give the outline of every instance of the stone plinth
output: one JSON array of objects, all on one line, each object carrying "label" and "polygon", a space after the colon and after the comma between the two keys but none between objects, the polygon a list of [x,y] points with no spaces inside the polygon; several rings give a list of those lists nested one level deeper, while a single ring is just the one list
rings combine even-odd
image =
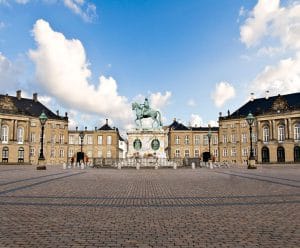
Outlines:
[{"label": "stone plinth", "polygon": [[127,132],[128,140],[128,157],[137,157],[135,156],[144,157],[151,157],[166,158],[165,147],[166,149],[165,132],[162,130],[133,130]]}]

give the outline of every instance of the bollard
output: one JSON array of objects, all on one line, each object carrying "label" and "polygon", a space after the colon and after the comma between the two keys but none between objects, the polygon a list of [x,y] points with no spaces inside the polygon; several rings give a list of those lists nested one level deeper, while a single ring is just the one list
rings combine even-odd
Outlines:
[{"label": "bollard", "polygon": [[85,167],[84,163],[81,163],[81,169],[85,169]]},{"label": "bollard", "polygon": [[137,171],[138,170],[140,169],[140,165],[138,163],[136,166]]},{"label": "bollard", "polygon": [[173,169],[177,169],[177,164],[174,164]]},{"label": "bollard", "polygon": [[209,162],[209,168],[212,169],[213,169],[213,166],[212,162]]},{"label": "bollard", "polygon": [[63,168],[64,170],[68,168],[67,167],[66,163],[63,163]]},{"label": "bollard", "polygon": [[193,161],[191,165],[192,169],[195,169],[195,163]]}]

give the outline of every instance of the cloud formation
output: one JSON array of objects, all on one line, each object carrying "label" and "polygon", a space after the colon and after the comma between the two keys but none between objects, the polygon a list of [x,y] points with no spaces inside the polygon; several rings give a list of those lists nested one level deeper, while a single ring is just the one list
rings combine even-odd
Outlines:
[{"label": "cloud formation", "polygon": [[64,5],[68,8],[74,13],[82,17],[83,20],[87,22],[91,22],[95,19],[97,18],[96,10],[96,6],[94,4],[84,0],[63,0]]},{"label": "cloud formation", "polygon": [[191,114],[190,119],[190,125],[193,127],[201,127],[199,126],[203,125],[203,120],[199,115],[195,114]]},{"label": "cloud formation", "polygon": [[29,51],[29,57],[35,63],[36,69],[36,80],[46,91],[68,107],[90,113],[94,113],[111,117],[126,123],[132,120],[132,112],[129,104],[127,98],[118,94],[117,83],[112,77],[108,77],[100,76],[98,85],[94,85],[89,82],[91,74],[83,45],[78,39],[67,39],[62,33],[56,32],[51,28],[48,22],[41,19],[35,23],[32,33],[37,45],[37,49]]},{"label": "cloud formation", "polygon": [[250,13],[244,24],[240,27],[240,40],[248,47],[257,47],[258,49],[257,55],[265,55],[272,56],[281,53],[285,58],[278,61],[271,65],[266,66],[263,71],[259,73],[251,83],[249,89],[261,96],[267,89],[273,95],[290,93],[300,91],[300,1],[292,1],[285,7],[281,6],[280,0],[259,0],[257,4]]},{"label": "cloud formation", "polygon": [[22,68],[21,67],[16,65],[13,63],[8,59],[0,52],[0,85],[3,89],[7,90],[11,90],[16,88],[18,83],[18,79],[21,73]]},{"label": "cloud formation", "polygon": [[221,107],[229,100],[235,97],[235,88],[229,83],[224,81],[220,81],[222,82],[217,83],[215,87],[215,92],[212,93],[212,99],[213,99],[215,104],[217,107]]}]

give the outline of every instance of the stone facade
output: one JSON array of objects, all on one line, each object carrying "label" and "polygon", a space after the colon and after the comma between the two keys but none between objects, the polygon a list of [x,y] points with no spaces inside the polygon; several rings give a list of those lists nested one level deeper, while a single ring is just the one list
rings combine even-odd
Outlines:
[{"label": "stone facade", "polygon": [[218,127],[187,127],[180,123],[178,123],[175,118],[173,122],[168,128],[168,155],[170,159],[177,158],[198,158],[205,162],[208,158],[209,152],[209,140],[207,135],[210,129],[211,134],[210,145],[211,160],[215,161],[219,161],[218,142]]},{"label": "stone facade", "polygon": [[33,99],[26,99],[21,97],[21,91],[17,91],[17,96],[0,95],[0,134],[1,139],[0,146],[0,163],[25,163],[38,164],[38,160],[40,152],[40,144],[41,126],[39,118],[39,115],[44,111],[48,118],[48,119],[45,125],[44,138],[44,150],[45,162],[48,164],[60,164],[67,161],[67,152],[68,144],[67,140],[68,134],[68,116],[62,117],[52,112],[37,100],[37,94],[33,94]]},{"label": "stone facade", "polygon": [[84,135],[82,145],[82,152],[84,152],[86,161],[89,160],[100,159],[104,158],[113,159],[121,158],[125,157],[126,149],[126,141],[122,139],[117,128],[112,128],[108,125],[108,120],[105,125],[98,129],[92,130],[70,130],[69,133],[68,161],[77,161],[77,153],[81,151],[81,139],[79,135],[81,131]]},{"label": "stone facade", "polygon": [[219,138],[220,160],[236,163],[247,163],[250,151],[250,135],[249,126],[245,118],[250,111],[256,119],[253,125],[253,132],[252,136],[253,148],[255,158],[258,163],[289,163],[300,162],[300,93],[296,93],[287,95],[255,99],[251,100],[232,114],[225,117],[220,116],[219,121]]}]

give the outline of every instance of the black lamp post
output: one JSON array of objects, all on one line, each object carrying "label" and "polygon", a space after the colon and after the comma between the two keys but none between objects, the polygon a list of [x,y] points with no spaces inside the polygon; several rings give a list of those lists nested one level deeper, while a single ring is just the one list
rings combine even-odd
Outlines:
[{"label": "black lamp post", "polygon": [[80,155],[79,158],[77,158],[79,162],[84,159],[83,150],[83,145],[84,133],[82,130],[79,134],[80,139],[81,143],[80,145],[81,145]]},{"label": "black lamp post", "polygon": [[212,126],[208,125],[209,128],[207,136],[208,137],[209,145],[209,160],[211,160],[211,150],[210,146],[212,134],[211,131],[211,127]]},{"label": "black lamp post", "polygon": [[249,126],[250,136],[250,154],[249,158],[248,169],[256,169],[255,162],[255,158],[253,153],[252,136],[252,126],[255,120],[255,118],[250,111],[248,115],[246,118],[246,120]]},{"label": "black lamp post", "polygon": [[[45,159],[43,151],[43,146],[44,132],[45,124],[48,118],[44,112],[44,110],[39,117],[39,118],[41,125],[41,147],[39,156],[38,161],[39,159],[39,164],[43,161],[45,161]],[[39,167],[38,169],[40,169]]]}]

